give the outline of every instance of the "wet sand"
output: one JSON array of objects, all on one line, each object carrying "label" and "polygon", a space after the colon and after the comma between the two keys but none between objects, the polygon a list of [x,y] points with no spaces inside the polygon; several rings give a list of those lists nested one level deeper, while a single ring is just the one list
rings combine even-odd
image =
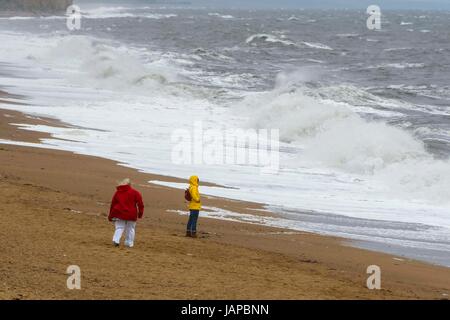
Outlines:
[{"label": "wet sand", "polygon": [[[148,180],[179,181],[179,179],[142,173],[120,166],[110,160],[45,149],[0,144],[0,215],[0,298],[5,299],[447,299],[450,292],[450,269],[347,246],[344,239],[242,223],[203,218],[199,221],[200,238],[196,239],[184,238],[186,218],[169,210],[186,210],[182,191],[149,184]],[[113,248],[111,242],[113,227],[106,219],[116,180],[129,176],[143,195],[146,207],[144,219],[138,222],[136,242],[134,249]],[[0,139],[37,142],[48,135],[18,129],[9,123],[29,123],[54,121],[46,118],[30,118],[21,113],[8,110],[0,110]],[[203,197],[204,205],[245,213],[253,213],[262,205],[209,197]],[[82,290],[68,290],[66,286],[66,268],[70,265],[81,266]],[[382,277],[381,290],[369,290],[366,286],[366,270],[369,265],[381,266]]]}]

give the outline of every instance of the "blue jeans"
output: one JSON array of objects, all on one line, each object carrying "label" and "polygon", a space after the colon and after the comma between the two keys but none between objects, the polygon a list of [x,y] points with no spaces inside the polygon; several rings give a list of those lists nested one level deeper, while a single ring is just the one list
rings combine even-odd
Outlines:
[{"label": "blue jeans", "polygon": [[197,223],[199,215],[199,210],[190,210],[190,214],[187,226],[187,231],[190,232],[196,232],[197,227]]}]

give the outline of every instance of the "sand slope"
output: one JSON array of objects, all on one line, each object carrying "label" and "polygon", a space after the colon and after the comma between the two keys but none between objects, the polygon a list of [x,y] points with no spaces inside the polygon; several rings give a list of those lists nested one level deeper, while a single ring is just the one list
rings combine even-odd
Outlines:
[{"label": "sand slope", "polygon": [[[341,239],[298,232],[291,234],[279,229],[208,219],[200,219],[201,238],[197,239],[184,238],[185,217],[166,211],[185,209],[182,191],[146,184],[150,179],[171,180],[177,179],[139,173],[131,169],[118,166],[112,161],[63,152],[6,145],[0,145],[0,298],[5,299],[354,299],[445,299],[450,292],[450,269],[412,261],[400,261],[391,256],[343,246]],[[132,249],[112,248],[111,243],[113,227],[106,219],[110,200],[114,191],[114,181],[129,176],[144,196],[147,214],[137,227],[136,247]],[[40,135],[25,136],[7,123],[31,121],[21,114],[9,111],[0,111],[0,139],[9,138],[38,142]],[[369,291],[365,286],[367,265],[376,264],[382,268],[382,290]],[[204,204],[244,212],[259,205],[218,199],[204,198]],[[66,268],[70,265],[80,265],[82,276],[82,290],[67,290],[66,285]]]}]

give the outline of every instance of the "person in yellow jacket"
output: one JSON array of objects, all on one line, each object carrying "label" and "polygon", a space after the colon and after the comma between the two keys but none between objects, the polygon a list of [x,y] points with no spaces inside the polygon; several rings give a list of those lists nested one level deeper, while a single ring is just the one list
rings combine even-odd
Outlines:
[{"label": "person in yellow jacket", "polygon": [[189,188],[189,192],[191,197],[191,201],[189,203],[189,208],[190,212],[189,219],[187,225],[187,229],[186,236],[196,238],[197,236],[197,223],[199,215],[201,208],[201,201],[200,194],[198,189],[199,185],[199,178],[196,176],[191,176],[189,180],[190,185]]}]

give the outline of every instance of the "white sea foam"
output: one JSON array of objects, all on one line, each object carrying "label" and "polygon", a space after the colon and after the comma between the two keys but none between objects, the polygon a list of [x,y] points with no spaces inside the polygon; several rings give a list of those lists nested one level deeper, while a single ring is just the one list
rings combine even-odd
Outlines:
[{"label": "white sea foam", "polygon": [[342,34],[337,34],[336,36],[340,38],[355,38],[360,36],[359,34],[355,33],[346,33]]},{"label": "white sea foam", "polygon": [[13,20],[11,21],[18,20],[30,20],[37,19],[37,17],[29,16],[14,16],[10,17],[0,17],[0,20]]},{"label": "white sea foam", "polygon": [[322,64],[325,63],[323,60],[313,59],[308,59],[306,60],[310,62]]},{"label": "white sea foam", "polygon": [[118,6],[119,7],[99,7],[83,11],[82,12],[82,17],[89,19],[98,19],[121,18],[137,18],[160,19],[177,17],[177,14],[172,14],[148,13],[148,7],[139,8],[135,8]]},{"label": "white sea foam", "polygon": [[403,62],[405,63],[384,63],[379,65],[373,66],[368,66],[367,69],[398,69],[417,68],[424,68],[426,64],[422,63],[409,63]]},{"label": "white sea foam", "polygon": [[398,48],[388,48],[383,50],[387,52],[403,51],[412,50],[412,48],[410,47],[400,47]]},{"label": "white sea foam", "polygon": [[309,48],[324,50],[333,50],[332,48],[324,44],[318,43],[305,42],[301,42],[301,44],[296,43],[290,40],[289,40],[282,36],[279,37],[271,34],[256,34],[247,38],[246,43],[253,45],[257,45],[260,43],[279,44],[284,46],[288,46],[297,47],[305,46]]},{"label": "white sea foam", "polygon": [[158,14],[154,13],[156,14],[148,14],[143,16],[143,17],[151,19],[161,19],[174,18],[179,16],[176,14]]},{"label": "white sea foam", "polygon": [[[341,226],[334,225],[331,229],[329,225],[315,221],[303,221],[302,223],[281,217],[262,216],[249,214],[238,213],[220,208],[205,206],[200,216],[208,218],[225,220],[246,223],[262,225],[299,231],[313,232],[328,235],[336,235],[351,239],[383,243],[391,245],[397,245],[415,248],[420,247],[433,250],[439,249],[446,252],[450,252],[450,248],[446,245],[450,239],[447,233],[440,230],[433,229],[436,234],[434,240],[430,244],[428,237],[429,230],[425,229],[421,230],[403,230],[396,237],[392,237],[389,231],[372,227],[369,224],[363,227],[347,225],[341,222]],[[153,184],[172,187],[181,189],[186,186],[181,184],[162,181],[149,181]],[[177,210],[169,210],[169,212],[174,212],[180,215],[187,215],[187,211]],[[273,211],[277,212],[277,208],[269,207]]]},{"label": "white sea foam", "polygon": [[150,53],[115,45],[104,41],[100,42],[93,38],[82,36],[73,36],[69,37],[57,37],[48,42],[46,48],[40,48],[27,55],[27,59],[39,64],[61,69],[69,65],[75,70],[67,74],[67,79],[73,84],[87,86],[94,88],[133,92],[146,95],[159,94],[177,95],[204,94],[198,90],[193,90],[189,85],[179,83],[180,79],[189,74],[189,72],[175,66],[172,60],[166,59],[160,54]]},{"label": "white sea foam", "polygon": [[234,16],[230,15],[225,15],[218,13],[210,13],[208,14],[209,16],[218,17],[224,19],[234,19]]},{"label": "white sea foam", "polygon": [[316,49],[328,50],[332,50],[334,49],[324,44],[319,43],[303,42],[302,43],[308,47]]},{"label": "white sea foam", "polygon": [[[25,129],[33,129],[51,133],[62,140],[47,139],[42,142],[49,147],[91,155],[102,156],[139,170],[184,178],[195,172],[202,177],[202,181],[210,181],[235,188],[203,188],[206,194],[259,202],[299,211],[309,210],[358,218],[417,223],[449,228],[449,165],[447,161],[434,159],[411,133],[385,123],[365,120],[349,105],[305,93],[301,88],[301,82],[310,80],[309,76],[282,73],[277,79],[275,89],[263,92],[245,94],[245,99],[234,109],[216,102],[209,89],[190,86],[182,81],[184,77],[193,75],[167,56],[84,36],[56,36],[40,37],[0,33],[0,60],[10,62],[18,67],[15,77],[0,76],[0,84],[7,82],[13,93],[27,95],[29,106],[9,105],[8,108],[55,117],[78,126],[74,128],[56,128],[45,126],[19,125]],[[281,129],[281,167],[279,175],[258,176],[259,168],[250,166],[176,166],[170,160],[171,150],[170,137],[174,127],[189,128],[195,120],[204,120],[205,129],[249,126]],[[352,94],[352,88],[342,88],[334,90],[343,94]],[[21,68],[26,71],[26,77],[21,78]],[[306,224],[297,220],[297,226]]]},{"label": "white sea foam", "polygon": [[261,42],[263,42],[275,44],[279,44],[287,46],[297,46],[297,44],[289,40],[279,38],[279,37],[273,35],[267,34],[256,34],[247,38],[246,43],[249,44],[256,45]]},{"label": "white sea foam", "polygon": [[[82,10],[81,14],[82,18],[87,19],[100,19],[123,18],[137,18],[158,19],[156,20],[163,19],[174,18],[178,16],[177,14],[173,13],[153,13],[149,12],[148,7],[140,8],[118,7],[100,7],[94,9],[86,10]],[[4,17],[0,17],[0,20],[38,20],[36,19],[45,20],[60,20],[67,19],[66,15],[61,15],[57,16],[22,16]],[[148,10],[142,11],[138,9],[146,9]]]},{"label": "white sea foam", "polygon": [[322,101],[306,96],[299,90],[294,90],[286,80],[278,81],[277,88],[273,91],[249,96],[241,105],[253,115],[249,126],[262,128],[273,127],[280,128],[280,137],[285,142],[299,144],[303,149],[298,158],[297,166],[320,164],[325,168],[332,167],[350,173],[372,176],[389,186],[398,196],[407,197],[411,196],[449,204],[448,191],[450,184],[450,161],[437,160],[425,151],[424,145],[411,134],[404,130],[381,122],[367,122],[346,105]]},{"label": "white sea foam", "polygon": [[68,18],[65,16],[14,16],[12,17],[0,17],[0,20],[12,20],[10,21],[19,20],[62,20]]}]

